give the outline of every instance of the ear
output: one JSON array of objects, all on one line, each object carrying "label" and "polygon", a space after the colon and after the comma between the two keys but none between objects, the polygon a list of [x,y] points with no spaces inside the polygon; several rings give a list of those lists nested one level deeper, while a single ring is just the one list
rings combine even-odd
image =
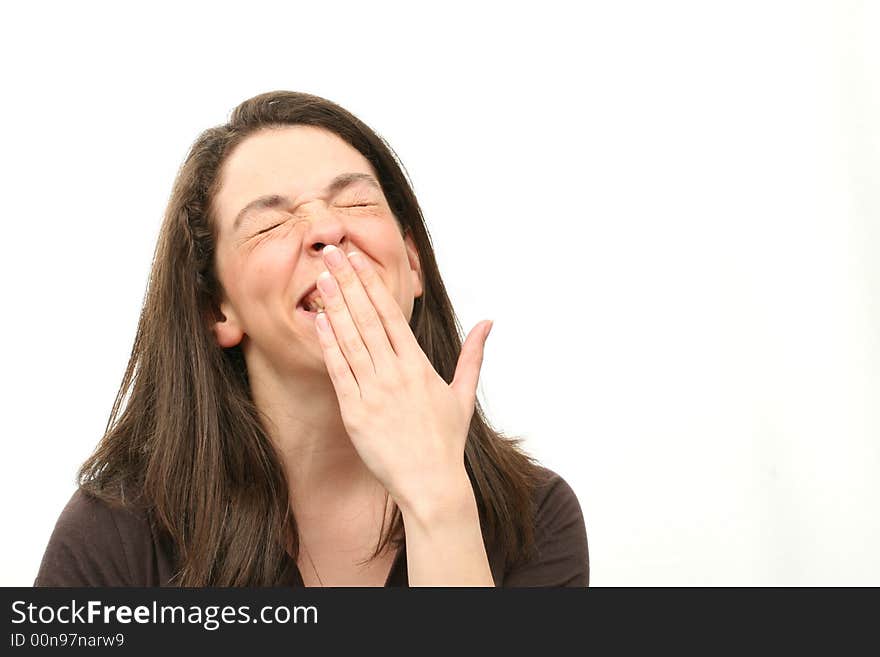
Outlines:
[{"label": "ear", "polygon": [[236,318],[235,312],[228,302],[224,301],[220,303],[219,313],[220,319],[215,322],[212,327],[212,331],[219,346],[226,348],[233,347],[239,344],[244,336],[244,332]]},{"label": "ear", "polygon": [[411,271],[414,289],[414,299],[422,296],[424,288],[421,268],[418,250],[412,237],[411,233],[407,232],[404,238],[404,242],[407,250],[409,263]]}]

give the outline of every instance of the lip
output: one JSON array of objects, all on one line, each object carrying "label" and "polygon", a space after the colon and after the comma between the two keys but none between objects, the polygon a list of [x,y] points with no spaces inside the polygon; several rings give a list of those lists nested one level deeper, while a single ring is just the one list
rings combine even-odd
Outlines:
[{"label": "lip", "polygon": [[296,309],[296,314],[304,316],[304,318],[314,323],[317,313],[315,312],[308,311],[299,304]]}]

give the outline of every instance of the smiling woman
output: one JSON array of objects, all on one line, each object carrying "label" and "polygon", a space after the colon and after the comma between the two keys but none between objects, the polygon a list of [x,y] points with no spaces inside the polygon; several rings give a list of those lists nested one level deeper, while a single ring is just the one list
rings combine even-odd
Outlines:
[{"label": "smiling woman", "polygon": [[177,177],[161,231],[132,354],[101,443],[80,470],[80,487],[61,514],[36,579],[36,585],[327,586],[587,586],[589,571],[585,524],[576,496],[564,480],[522,452],[518,441],[492,430],[475,397],[490,322],[479,322],[462,343],[455,315],[440,276],[418,202],[386,142],[350,113],[325,99],[295,92],[272,92],[249,99],[236,108],[227,124],[207,130],[197,139]]}]

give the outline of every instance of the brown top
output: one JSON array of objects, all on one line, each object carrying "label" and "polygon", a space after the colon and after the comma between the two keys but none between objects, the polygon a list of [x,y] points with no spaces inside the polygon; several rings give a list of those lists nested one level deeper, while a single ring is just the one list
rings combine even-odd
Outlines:
[{"label": "brown top", "polygon": [[[173,546],[155,530],[145,513],[114,508],[77,490],[62,511],[49,542],[33,586],[167,586],[176,569]],[[490,552],[488,556],[495,584],[506,587],[586,587],[589,580],[589,564],[587,540],[583,516],[576,495],[564,479],[544,467],[547,478],[535,491],[537,514],[535,532],[537,555],[533,560],[504,572],[502,555]],[[405,547],[397,555],[384,586],[408,587]],[[303,586],[303,580],[294,560],[290,558],[284,581],[293,586]]]}]

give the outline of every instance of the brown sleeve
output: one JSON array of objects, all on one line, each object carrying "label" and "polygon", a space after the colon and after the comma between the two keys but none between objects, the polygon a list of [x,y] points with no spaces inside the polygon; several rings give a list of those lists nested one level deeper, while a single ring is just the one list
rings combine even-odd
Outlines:
[{"label": "brown sleeve", "polygon": [[535,534],[537,555],[531,560],[506,572],[503,587],[585,587],[589,585],[589,558],[585,524],[580,505],[574,492],[565,480],[550,470],[550,479],[541,489],[538,498]]},{"label": "brown sleeve", "polygon": [[[149,533],[146,537],[129,535],[133,527],[136,535],[140,533],[138,520],[131,514],[113,509],[105,503],[77,490],[63,510],[57,522],[46,549],[33,586],[46,587],[98,586],[137,586],[141,584],[135,581],[132,549],[138,542],[149,541]],[[129,534],[123,539],[115,517],[121,513],[126,515],[124,520]]]}]

